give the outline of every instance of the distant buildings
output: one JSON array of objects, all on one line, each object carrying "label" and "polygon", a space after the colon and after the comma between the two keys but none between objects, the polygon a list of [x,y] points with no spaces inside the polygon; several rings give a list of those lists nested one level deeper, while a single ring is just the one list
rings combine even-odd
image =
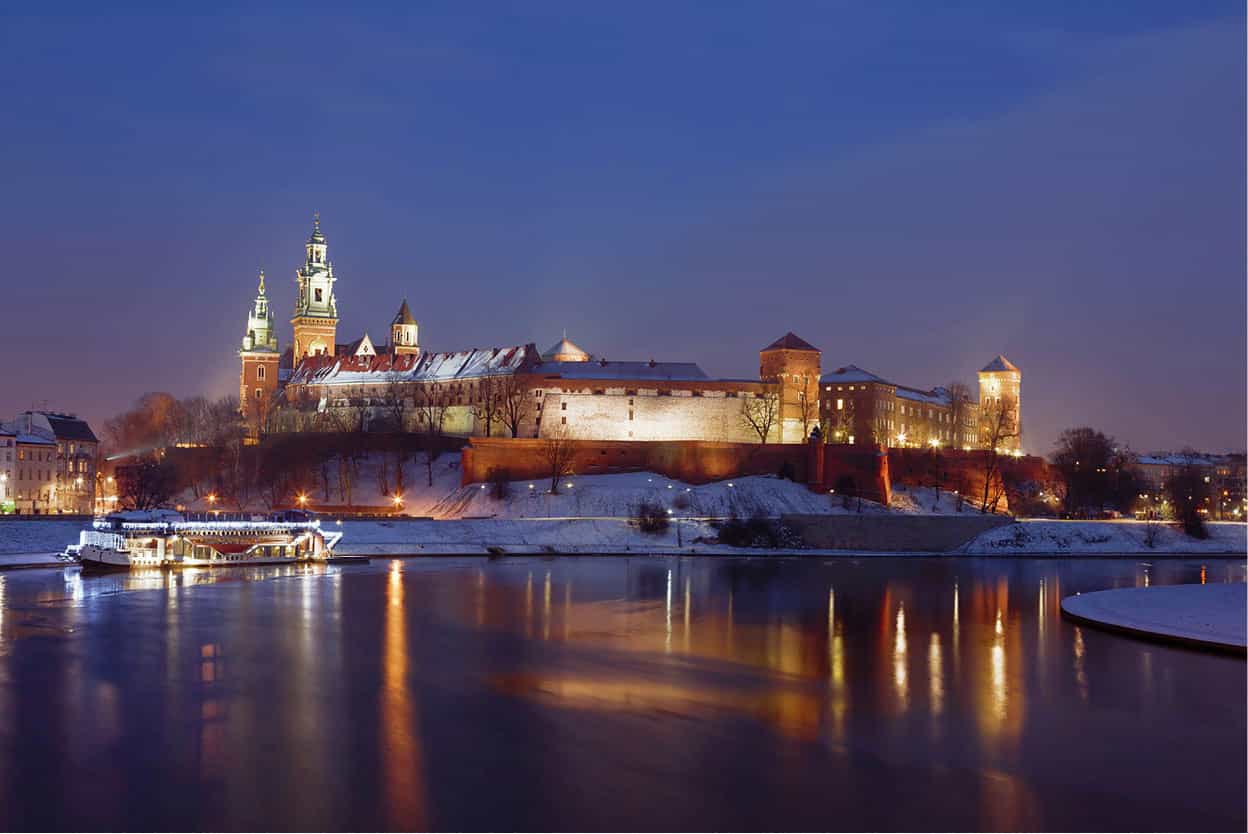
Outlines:
[{"label": "distant buildings", "polygon": [[405,299],[391,323],[388,343],[376,344],[367,333],[348,343],[337,342],[338,312],[334,272],[318,217],[305,247],[305,261],[296,273],[298,292],[292,324],[294,345],[280,352],[262,272],[248,318],[240,353],[240,406],[253,439],[263,431],[333,431],[381,428],[413,430],[430,417],[429,403],[436,400],[438,422],[443,433],[466,436],[546,437],[559,432],[583,440],[673,440],[790,443],[805,442],[817,427],[827,442],[908,447],[983,448],[988,442],[978,424],[981,400],[990,408],[1008,401],[1015,430],[995,444],[1005,452],[1021,449],[1018,412],[1021,372],[1001,355],[979,372],[979,402],[966,390],[916,389],[894,384],[851,365],[823,375],[820,350],[791,332],[760,350],[758,379],[714,379],[693,362],[611,359],[585,351],[565,337],[542,354],[531,344],[450,352],[432,352],[419,345],[417,322]]},{"label": "distant buildings", "polygon": [[1204,481],[1210,486],[1206,511],[1210,518],[1221,520],[1244,520],[1248,507],[1245,490],[1248,485],[1248,467],[1245,454],[1218,455],[1197,453],[1154,452],[1136,457],[1136,466],[1151,490],[1140,498],[1158,505],[1167,500],[1167,485],[1171,476],[1188,467],[1194,467],[1203,472]]},{"label": "distant buildings", "polygon": [[87,423],[74,415],[42,411],[27,411],[0,425],[0,512],[14,512],[26,514],[91,514],[94,510],[99,442]]}]

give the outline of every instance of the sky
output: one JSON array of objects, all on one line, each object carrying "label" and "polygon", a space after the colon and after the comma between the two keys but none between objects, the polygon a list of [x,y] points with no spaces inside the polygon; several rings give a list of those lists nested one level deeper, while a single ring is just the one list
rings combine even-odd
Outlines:
[{"label": "sky", "polygon": [[794,3],[208,4],[178,15],[158,5],[56,3],[54,16],[0,12],[0,246],[4,254],[0,293],[0,416],[37,405],[79,413],[100,424],[145,392],[237,394],[238,348],[260,268],[265,270],[284,348],[312,212],[319,211],[338,279],[339,342],[367,332],[381,342],[403,297],[420,321],[422,346],[439,350],[555,342],[564,331],[584,349],[607,358],[697,361],[711,376],[756,377],[759,349],[790,329],[822,349],[824,370],[854,363],[901,384],[925,387],[965,380],[1000,352],[1022,369],[1025,447],[1046,455],[1062,428],[1091,424],[1140,451],[1191,446],[1215,452],[1245,448],[1246,402],[1245,20],[1242,2]]}]

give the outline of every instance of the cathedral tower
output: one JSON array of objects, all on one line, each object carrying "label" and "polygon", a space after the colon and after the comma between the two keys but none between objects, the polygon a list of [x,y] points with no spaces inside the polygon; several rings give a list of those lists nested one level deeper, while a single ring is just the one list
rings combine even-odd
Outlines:
[{"label": "cathedral tower", "polygon": [[305,264],[297,273],[298,296],[294,316],[291,320],[294,330],[293,360],[296,365],[307,355],[334,355],[335,351],[338,316],[333,286],[336,280],[333,274],[332,265],[327,258],[327,241],[320,228],[318,213],[314,218],[314,229],[307,243]]},{"label": "cathedral tower", "polygon": [[404,299],[398,312],[392,322],[391,329],[391,352],[395,355],[419,355],[420,351],[418,340],[418,324],[411,312],[406,299]]},{"label": "cathedral tower", "polygon": [[258,292],[248,317],[247,327],[239,352],[241,362],[239,403],[247,429],[248,436],[254,439],[258,436],[266,418],[277,387],[280,357],[272,310],[266,295],[264,272],[260,271]]}]

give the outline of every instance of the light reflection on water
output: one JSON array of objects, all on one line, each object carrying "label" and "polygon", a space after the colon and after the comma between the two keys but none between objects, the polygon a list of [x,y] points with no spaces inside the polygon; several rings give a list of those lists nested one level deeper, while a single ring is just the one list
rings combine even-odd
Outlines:
[{"label": "light reflection on water", "polygon": [[[1072,626],[1060,617],[1061,595],[1106,587],[1245,579],[1241,562],[1012,559],[876,559],[629,559],[379,560],[366,567],[287,565],[83,576],[76,570],[0,575],[0,788],[0,822],[13,827],[379,828],[576,827],[1126,827],[1243,827],[1244,661],[1184,651]],[[1124,797],[1112,817],[1097,817],[1105,793]]]}]

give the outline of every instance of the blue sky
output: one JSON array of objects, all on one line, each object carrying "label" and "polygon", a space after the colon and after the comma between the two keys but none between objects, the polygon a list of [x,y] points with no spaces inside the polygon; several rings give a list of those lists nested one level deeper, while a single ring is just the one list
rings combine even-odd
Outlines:
[{"label": "blue sky", "polygon": [[368,330],[378,339],[404,296],[421,322],[422,343],[437,350],[555,340],[563,329],[586,349],[615,358],[694,360],[714,375],[756,375],[758,349],[790,328],[823,349],[826,369],[853,362],[912,386],[966,379],[999,351],[1023,368],[1028,447],[1043,454],[1062,427],[1090,423],[1142,449],[1184,445],[1242,449],[1245,444],[1245,59],[1242,3],[919,4],[594,4],[198,5],[194,16],[141,7],[61,4],[57,15],[0,17],[0,81],[5,95],[0,242],[6,252],[0,348],[17,361],[0,390],[0,412],[41,401],[103,420],[146,390],[219,394],[236,390],[237,348],[258,269],[265,268],[279,314],[288,313],[312,211],[320,210],[339,278],[340,341]]}]

